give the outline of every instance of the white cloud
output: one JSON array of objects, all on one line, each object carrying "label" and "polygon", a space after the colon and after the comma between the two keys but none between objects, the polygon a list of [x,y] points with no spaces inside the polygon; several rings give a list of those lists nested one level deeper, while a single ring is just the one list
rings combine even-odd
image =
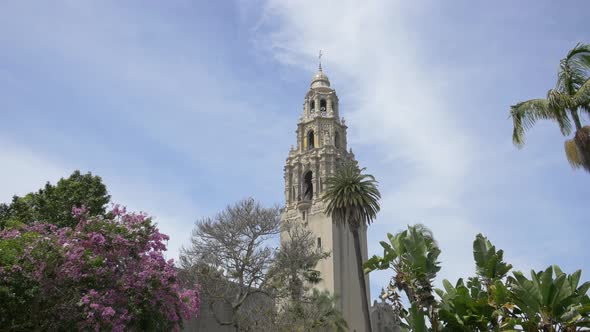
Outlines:
[{"label": "white cloud", "polygon": [[[442,268],[437,283],[446,278],[453,280],[474,274],[472,242],[478,232],[485,233],[499,248],[506,249],[505,257],[519,269],[526,270],[561,261],[566,249],[555,244],[566,240],[567,232],[551,232],[558,221],[572,229],[582,220],[567,208],[567,201],[557,200],[555,179],[561,179],[560,190],[569,190],[580,175],[571,173],[564,163],[559,146],[562,142],[552,125],[540,124],[530,138],[542,142],[521,152],[510,145],[511,124],[506,112],[515,90],[507,94],[503,89],[506,81],[523,79],[508,69],[514,59],[506,56],[524,56],[505,52],[500,42],[487,46],[486,40],[463,45],[465,36],[476,32],[465,31],[438,17],[429,6],[399,1],[290,1],[268,0],[261,23],[257,23],[254,43],[262,54],[273,57],[280,63],[312,74],[316,67],[318,50],[324,50],[323,67],[340,96],[342,114],[348,120],[350,144],[362,165],[380,181],[382,210],[376,223],[369,228],[369,253],[382,254],[378,242],[385,239],[385,233],[402,230],[409,224],[422,223],[431,228],[442,249]],[[469,21],[477,32],[495,38],[493,27],[502,15],[496,14],[479,25]],[[434,44],[441,45],[440,38],[467,59],[439,58]],[[372,275],[372,295],[386,283],[391,273],[380,272]],[[580,247],[584,240],[576,238],[568,247]],[[437,33],[438,24],[442,24],[447,34]],[[534,255],[541,248],[545,249],[545,255]]]},{"label": "white cloud", "polygon": [[[550,137],[556,144],[537,144],[519,152],[509,145],[509,125],[502,105],[487,110],[479,99],[466,99],[469,92],[485,98],[499,78],[516,81],[508,73],[487,71],[487,63],[478,68],[475,56],[465,69],[460,61],[432,68],[424,60],[437,55],[415,30],[427,24],[428,15],[415,15],[425,8],[403,1],[269,1],[263,4],[264,12],[260,14],[261,1],[239,1],[240,29],[247,25],[261,56],[254,61],[277,60],[290,74],[315,71],[318,49],[324,50],[324,67],[340,97],[342,110],[349,124],[349,141],[360,162],[380,180],[383,197],[380,218],[369,230],[371,252],[381,251],[373,244],[409,224],[420,222],[432,228],[443,250],[441,276],[452,279],[472,273],[471,242],[477,232],[485,232],[524,270],[545,261],[535,254],[534,240],[549,248],[568,239],[567,233],[540,232],[536,226],[555,227],[553,219],[563,215],[563,203],[555,202],[548,186],[538,191],[539,168],[554,178],[565,179],[559,136]],[[126,135],[140,133],[144,136],[125,149],[102,143],[100,137],[70,137],[68,132],[54,133],[47,140],[59,138],[74,147],[67,156],[39,141],[29,146],[0,141],[0,160],[4,171],[0,176],[2,201],[39,188],[46,180],[54,181],[77,168],[91,170],[104,178],[115,200],[134,210],[142,209],[155,216],[163,231],[171,235],[170,256],[186,241],[194,219],[245,195],[273,194],[272,202],[280,201],[282,160],[287,153],[295,123],[287,123],[287,115],[267,111],[274,108],[297,109],[301,104],[287,105],[267,89],[275,82],[244,81],[230,71],[236,67],[216,57],[217,47],[230,41],[218,40],[210,31],[194,29],[179,17],[146,6],[139,10],[107,2],[46,4],[17,2],[3,5],[0,15],[3,26],[0,42],[28,54],[42,54],[48,66],[68,64],[58,81],[88,98],[88,109],[79,112],[98,112],[93,116],[123,123],[120,142],[128,142]],[[156,144],[186,166],[182,174],[175,173],[174,165],[149,165],[150,144]],[[7,98],[13,86],[28,84],[5,68],[0,74]],[[373,295],[387,280],[386,273],[372,276]],[[467,81],[489,75],[497,80],[482,83],[483,93]],[[198,190],[207,192],[196,197],[212,205],[200,207],[189,197]],[[518,236],[532,229],[536,239],[521,240]],[[548,132],[536,127],[531,142]],[[226,186],[215,198],[208,189]],[[502,63],[494,63],[492,71],[502,68]],[[304,90],[288,92],[304,97]],[[92,108],[93,103],[114,107]],[[449,37],[447,43],[462,43]],[[561,246],[556,255],[568,250]],[[494,142],[501,135],[507,140]],[[552,126],[550,133],[559,134]]]},{"label": "white cloud", "polygon": [[[370,146],[378,157],[375,165],[359,162],[380,179],[383,197],[382,204],[383,210],[376,225],[369,228],[371,241],[384,239],[385,231],[394,232],[409,224],[421,222],[431,227],[444,250],[445,269],[450,275],[471,271],[472,262],[469,249],[476,228],[467,221],[459,208],[461,196],[465,189],[464,175],[471,171],[471,156],[476,155],[473,146],[477,142],[457,129],[461,126],[461,116],[447,105],[441,77],[434,75],[420,63],[416,55],[423,51],[411,38],[411,26],[404,20],[401,2],[309,1],[269,1],[265,15],[268,32],[260,29],[257,44],[284,64],[297,66],[311,72],[316,63],[315,56],[320,48],[324,53],[324,68],[339,93],[342,104],[342,113],[348,120],[351,145],[356,151]],[[373,290],[379,288],[385,278],[373,282]],[[458,230],[466,241],[457,241]]]},{"label": "white cloud", "polygon": [[0,173],[0,202],[10,202],[13,195],[17,195],[21,196],[39,189],[48,181],[54,182],[67,173],[62,165],[50,160],[41,157],[32,151],[26,148],[4,140],[0,139],[0,163],[2,171]]}]

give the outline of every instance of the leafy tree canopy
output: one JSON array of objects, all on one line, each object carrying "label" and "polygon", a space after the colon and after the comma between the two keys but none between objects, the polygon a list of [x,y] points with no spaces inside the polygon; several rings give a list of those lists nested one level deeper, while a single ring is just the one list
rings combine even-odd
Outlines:
[{"label": "leafy tree canopy", "polygon": [[48,182],[45,186],[36,192],[32,192],[22,197],[14,196],[10,204],[0,204],[0,230],[13,223],[21,223],[30,224],[37,221],[49,223],[61,227],[74,227],[78,221],[72,214],[72,209],[84,207],[89,215],[96,216],[105,214],[106,205],[110,202],[110,196],[101,178],[90,173],[82,174],[77,169],[67,178],[62,178],[54,185]]}]

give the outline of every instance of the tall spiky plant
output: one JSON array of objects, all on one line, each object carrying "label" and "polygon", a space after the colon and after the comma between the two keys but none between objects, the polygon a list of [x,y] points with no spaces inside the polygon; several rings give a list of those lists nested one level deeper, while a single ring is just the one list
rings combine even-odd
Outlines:
[{"label": "tall spiky plant", "polygon": [[368,174],[363,174],[364,168],[360,169],[355,163],[347,162],[337,168],[333,175],[326,179],[326,191],[323,199],[326,204],[326,214],[332,217],[334,222],[341,223],[348,226],[353,236],[355,252],[357,264],[357,270],[361,293],[361,298],[366,327],[366,332],[371,332],[371,328],[366,286],[364,275],[359,232],[361,228],[367,226],[372,223],[380,209],[378,201],[381,197],[377,186],[377,182],[373,176]]},{"label": "tall spiky plant", "polygon": [[512,106],[510,113],[514,123],[513,138],[513,143],[519,147],[524,146],[524,137],[525,131],[531,128],[539,119],[548,119],[556,122],[564,136],[570,135],[572,130],[572,122],[576,131],[573,139],[566,140],[565,145],[566,156],[572,168],[583,168],[590,173],[590,126],[583,126],[580,119],[582,114],[590,115],[590,45],[578,43],[560,62],[557,82],[555,88],[549,90],[545,99],[534,99],[518,103]]}]

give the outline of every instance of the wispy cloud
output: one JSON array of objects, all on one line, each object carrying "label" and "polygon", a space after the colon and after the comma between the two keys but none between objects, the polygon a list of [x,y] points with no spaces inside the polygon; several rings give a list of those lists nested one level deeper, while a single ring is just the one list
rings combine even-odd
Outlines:
[{"label": "wispy cloud", "polygon": [[[409,37],[411,27],[401,14],[401,3],[391,2],[324,2],[320,3],[275,1],[268,4],[266,15],[271,31],[259,37],[277,59],[286,64],[299,66],[309,71],[315,63],[314,58],[320,48],[325,52],[325,68],[340,96],[344,116],[348,119],[350,141],[362,164],[380,179],[383,196],[383,211],[377,223],[370,231],[371,242],[384,237],[384,231],[394,232],[403,228],[407,223],[423,222],[432,227],[443,245],[453,244],[447,251],[449,264],[461,265],[460,271],[466,269],[462,261],[470,262],[468,251],[459,246],[468,245],[472,238],[457,242],[445,227],[451,226],[472,235],[474,227],[464,220],[464,215],[458,210],[461,196],[465,190],[464,175],[470,171],[476,140],[468,140],[459,128],[463,126],[461,117],[448,106],[440,82],[442,78],[431,74],[415,56],[422,51]],[[373,151],[370,155],[361,151],[367,147]],[[363,157],[373,159],[370,165]],[[377,247],[372,246],[371,251],[378,252]],[[440,220],[440,226],[432,220]]]},{"label": "wispy cloud", "polygon": [[[481,10],[433,1],[420,4],[398,1],[258,1],[233,3],[196,3],[189,1],[161,4],[62,1],[49,4],[13,1],[0,4],[0,113],[0,198],[7,202],[12,194],[24,194],[79,169],[101,175],[116,201],[155,216],[163,231],[172,234],[170,257],[175,257],[197,218],[206,216],[245,196],[254,196],[269,204],[282,202],[282,167],[290,145],[295,143],[294,131],[308,80],[315,70],[318,49],[324,50],[324,67],[338,93],[349,128],[349,142],[361,164],[379,179],[383,195],[381,215],[369,232],[369,252],[379,254],[378,239],[418,221],[432,228],[443,250],[443,277],[455,278],[472,273],[471,243],[476,232],[485,232],[521,270],[558,262],[568,269],[590,267],[581,254],[588,228],[585,222],[585,199],[589,194],[587,175],[569,170],[562,154],[563,139],[554,125],[541,123],[529,136],[529,145],[519,152],[510,143],[511,125],[506,112],[511,102],[542,95],[551,86],[558,58],[583,35],[584,15],[572,15],[556,29],[552,11],[574,13],[567,5],[526,8],[527,16],[495,4]],[[373,296],[387,280],[388,272],[372,276]]]},{"label": "wispy cloud", "polygon": [[[454,35],[437,33],[439,22],[428,22],[440,18],[425,4],[410,7],[403,1],[368,1],[361,3],[353,1],[271,1],[267,2],[263,16],[263,23],[254,40],[263,54],[268,54],[285,65],[312,72],[318,50],[323,49],[325,56],[324,66],[340,96],[343,115],[348,119],[350,142],[362,165],[379,178],[383,196],[381,213],[376,224],[369,229],[369,250],[373,253],[381,253],[377,241],[385,238],[385,233],[399,231],[408,224],[423,223],[432,229],[443,250],[441,278],[454,279],[472,274],[474,270],[471,245],[476,233],[483,232],[507,251],[507,255],[522,269],[537,267],[560,257],[557,253],[544,257],[531,257],[526,254],[531,246],[544,247],[532,238],[520,243],[510,230],[524,233],[537,222],[550,225],[555,221],[540,221],[550,217],[562,215],[566,208],[562,203],[544,205],[545,217],[533,221],[523,216],[548,200],[545,187],[540,191],[537,178],[543,169],[533,166],[553,164],[562,156],[519,155],[509,142],[510,126],[506,111],[510,101],[498,91],[488,89],[484,105],[479,87],[487,87],[509,78],[497,73],[508,62],[499,62],[503,45],[499,42],[485,46],[485,39],[461,56],[477,55],[484,61],[496,61],[489,64],[466,58],[459,58],[463,66],[452,58],[442,59],[433,46],[441,43],[427,38],[445,38],[447,45],[456,45],[475,36],[468,31],[455,31]],[[497,18],[496,13],[486,18],[481,25],[474,19],[469,28],[484,34]],[[387,282],[389,272],[373,274],[372,296]],[[452,23],[445,21],[439,28],[452,33]],[[525,167],[515,162],[524,159],[534,164]],[[442,45],[440,52],[450,52],[446,45]],[[493,210],[496,214],[484,214]]]}]

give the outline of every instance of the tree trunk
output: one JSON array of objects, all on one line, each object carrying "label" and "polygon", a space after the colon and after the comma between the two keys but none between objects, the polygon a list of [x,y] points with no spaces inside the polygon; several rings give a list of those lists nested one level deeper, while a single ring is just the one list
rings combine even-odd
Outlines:
[{"label": "tree trunk", "polygon": [[360,286],[361,294],[362,308],[365,320],[366,332],[372,332],[370,318],[369,309],[366,286],[364,275],[363,266],[362,268],[363,262],[361,252],[360,238],[359,237],[358,228],[353,228],[352,232],[354,240],[354,244],[355,252],[357,260],[357,272]]},{"label": "tree trunk", "polygon": [[577,152],[579,161],[580,161],[581,165],[586,171],[590,172],[590,126],[584,126],[584,127],[576,131],[574,138],[574,142],[576,147]]},{"label": "tree trunk", "polygon": [[439,331],[438,316],[436,311],[434,307],[434,305],[430,305],[428,309],[429,311],[430,320],[433,332],[437,332]]},{"label": "tree trunk", "polygon": [[574,121],[575,126],[576,130],[576,131],[581,129],[582,127],[581,122],[579,116],[577,112],[577,110],[571,109],[570,108],[570,113]]}]

